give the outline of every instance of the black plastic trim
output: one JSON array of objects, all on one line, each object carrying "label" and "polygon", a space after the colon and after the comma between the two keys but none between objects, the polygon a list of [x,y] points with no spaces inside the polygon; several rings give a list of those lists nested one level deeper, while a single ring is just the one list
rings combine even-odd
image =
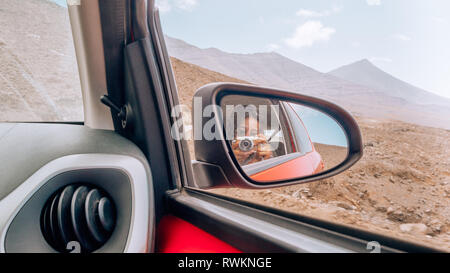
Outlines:
[{"label": "black plastic trim", "polygon": [[[123,49],[130,31],[130,24],[127,20],[127,18],[130,14],[130,7],[126,1],[122,0],[98,0],[99,2],[100,14],[104,52],[107,88],[108,95],[116,102],[120,105],[124,105],[123,89],[124,85],[124,60]],[[114,128],[121,128],[121,121],[112,110],[111,114],[113,118]]]},{"label": "black plastic trim", "polygon": [[151,167],[155,183],[154,186],[156,213],[157,222],[164,213],[165,208],[162,203],[164,199],[164,192],[171,189],[173,178],[171,163],[168,156],[167,145],[163,120],[164,110],[160,109],[160,105],[158,97],[161,91],[161,85],[158,73],[155,70],[154,56],[149,38],[146,38],[132,43],[126,46],[125,51],[125,99],[133,110],[135,119],[134,117],[133,125],[121,131],[122,135],[131,140],[142,150],[148,160]]},{"label": "black plastic trim", "polygon": [[[311,182],[333,176],[340,173],[349,168],[359,160],[363,156],[362,136],[357,124],[353,117],[346,110],[335,104],[321,99],[300,94],[281,90],[251,85],[228,83],[214,83],[203,86],[199,89],[194,96],[201,98],[202,105],[202,109],[209,105],[220,105],[221,99],[228,95],[242,95],[259,97],[285,101],[300,104],[321,111],[326,114],[335,119],[345,132],[348,140],[348,154],[346,159],[338,165],[318,174],[305,177],[279,181],[263,182],[254,181],[245,173],[235,157],[230,144],[225,138],[209,140],[204,139],[194,140],[196,160],[203,162],[220,166],[228,179],[235,187],[244,188],[269,188]],[[214,119],[216,132],[225,137],[221,113],[217,112],[217,106],[214,110]],[[202,128],[206,123],[210,121],[210,117],[202,117],[200,125],[194,116],[194,129],[198,126]],[[226,186],[226,181],[217,180],[212,188]]]},{"label": "black plastic trim", "polygon": [[[111,236],[105,244],[95,252],[123,252],[125,249],[130,230],[132,211],[132,187],[131,182],[127,174],[119,169],[109,168],[94,168],[92,169],[83,169],[67,171],[52,177],[35,192],[19,211],[11,223],[6,234],[5,241],[5,248],[6,252],[16,253],[27,252],[57,252],[48,242],[50,236],[44,236],[41,229],[41,211],[46,206],[47,202],[57,191],[66,186],[73,184],[84,183],[101,188],[107,193],[116,205],[117,209],[117,217],[116,226]],[[58,241],[59,238],[51,238],[50,242]],[[57,208],[52,202],[50,209]],[[59,249],[65,246],[58,245]],[[55,197],[53,201],[58,200]],[[57,215],[51,212],[49,214]]]},{"label": "black plastic trim", "polygon": [[[148,2],[149,18],[149,29],[152,39],[153,45],[155,49],[157,60],[159,67],[166,101],[168,117],[172,125],[176,119],[168,114],[172,112],[173,108],[179,104],[178,92],[176,87],[175,78],[164,38],[163,32],[161,28],[160,19],[158,10],[155,11],[154,0],[149,0]],[[191,166],[191,161],[187,141],[183,139],[176,141],[171,138],[170,146],[174,147],[170,150],[174,163],[175,173],[178,174],[175,179],[172,189],[181,188],[183,184],[182,181],[194,181],[193,172]]]}]

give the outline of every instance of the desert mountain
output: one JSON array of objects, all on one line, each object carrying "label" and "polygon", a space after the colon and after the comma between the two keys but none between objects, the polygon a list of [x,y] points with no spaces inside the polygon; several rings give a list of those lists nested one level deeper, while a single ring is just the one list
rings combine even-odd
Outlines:
[{"label": "desert mountain", "polygon": [[411,102],[419,104],[433,104],[445,106],[450,106],[450,100],[423,90],[401,80],[396,78],[373,65],[369,60],[365,59],[338,68],[328,73],[329,74],[345,80],[372,88],[383,92],[387,95],[403,98]]},{"label": "desert mountain", "polygon": [[[395,85],[390,91],[373,84],[366,85],[365,82],[356,82],[338,77],[332,74],[323,73],[273,52],[269,53],[241,54],[229,53],[213,48],[202,49],[187,43],[181,40],[166,36],[166,41],[170,55],[183,61],[245,81],[255,84],[289,90],[330,100],[346,108],[355,114],[368,117],[399,120],[423,125],[450,129],[450,103],[446,105],[439,104],[432,104],[439,100],[444,101],[445,99],[404,83],[403,88],[396,89]],[[373,69],[365,69],[370,73],[374,69],[377,75],[385,73],[384,78],[396,79],[370,64],[364,66],[373,66]],[[411,92],[416,92],[418,99],[411,100]],[[425,105],[417,102],[431,102]],[[373,81],[377,81],[375,76]]]},{"label": "desert mountain", "polygon": [[[0,22],[6,26],[14,24],[14,28],[0,28],[0,89],[0,93],[7,101],[0,106],[1,113],[0,120],[81,120],[83,115],[79,81],[67,10],[51,2],[30,0],[16,1],[5,1]],[[423,90],[416,91],[405,83],[399,87],[389,89],[375,85],[378,81],[376,77],[371,82],[355,82],[359,79],[342,79],[331,74],[325,74],[276,53],[232,54],[214,48],[202,49],[176,39],[166,37],[170,55],[183,61],[250,83],[284,89],[324,98],[343,106],[357,115],[376,118],[393,119],[425,125],[450,129],[450,107],[442,106],[439,98]],[[370,75],[374,69],[379,74],[384,74],[374,68],[363,70]],[[418,94],[416,100],[409,99],[413,93]],[[49,16],[52,18],[52,22],[41,19]],[[179,97],[188,96],[182,89]],[[424,105],[416,101],[436,103]],[[32,18],[28,20],[17,20],[17,18]],[[31,12],[40,16],[29,16]]]},{"label": "desert mountain", "polygon": [[[242,54],[229,53],[213,48],[202,49],[189,44],[181,40],[166,36],[166,42],[170,55],[185,62],[191,63],[210,70],[252,83],[266,86],[300,91],[312,95],[338,95],[340,89],[348,83],[333,76],[322,73],[302,64],[289,59],[275,52],[266,53]],[[364,90],[366,92],[372,92],[366,88],[353,84],[347,88],[348,92]]]},{"label": "desert mountain", "polygon": [[[449,160],[448,161],[450,131],[426,127],[395,121],[381,121],[374,119],[358,118],[358,123],[363,133],[365,146],[364,157],[347,172],[321,182],[267,190],[217,189],[213,192],[262,204],[267,206],[326,219],[333,219],[338,222],[397,237],[401,237],[442,248],[446,250],[450,249],[450,234],[443,232],[450,227],[441,223],[448,223],[449,215],[445,212],[450,199],[435,194],[445,192],[446,182],[448,178]],[[242,81],[195,65],[184,62],[172,57],[171,59],[181,103],[190,107],[195,91],[203,85],[214,82],[242,82]],[[419,221],[429,227],[428,233],[406,233],[399,227],[406,221]],[[191,154],[193,154],[193,143],[188,141]],[[322,157],[327,157],[321,150]],[[392,212],[389,208],[397,208]],[[429,172],[432,165],[433,171]]]},{"label": "desert mountain", "polygon": [[227,76],[220,73],[216,72],[188,63],[181,61],[177,58],[171,57],[171,62],[173,70],[175,75],[178,92],[179,99],[180,103],[187,106],[191,110],[192,103],[192,99],[194,95],[195,91],[204,85],[211,83],[218,82],[223,82],[246,83],[244,81]]}]

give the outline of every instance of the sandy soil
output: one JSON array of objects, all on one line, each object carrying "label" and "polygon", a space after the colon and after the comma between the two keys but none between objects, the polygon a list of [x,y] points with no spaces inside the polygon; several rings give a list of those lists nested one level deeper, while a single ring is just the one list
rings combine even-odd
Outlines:
[{"label": "sandy soil", "polygon": [[308,184],[258,191],[230,189],[215,190],[215,192],[240,198],[298,213],[356,226],[378,232],[419,242],[450,251],[450,172],[450,162],[448,158],[450,131],[422,127],[393,121],[389,122],[359,119],[359,123],[364,134],[365,155],[356,165],[346,172],[329,179]]},{"label": "sandy soil", "polygon": [[[450,130],[439,129],[415,125],[392,120],[378,120],[356,117],[364,138],[364,156],[355,166],[341,174],[332,178],[307,184],[263,190],[221,189],[214,190],[214,192],[301,214],[337,222],[429,245],[450,252],[450,156]],[[190,107],[191,99],[196,89],[209,82],[220,81],[243,82],[172,58],[172,62],[182,103]],[[336,150],[326,149],[318,143],[316,148],[330,165],[339,157],[334,156]]]},{"label": "sandy soil", "polygon": [[338,146],[322,144],[318,143],[314,143],[314,146],[316,150],[321,156],[325,166],[325,170],[332,168],[343,162],[346,158],[348,152],[346,147],[342,147]]}]

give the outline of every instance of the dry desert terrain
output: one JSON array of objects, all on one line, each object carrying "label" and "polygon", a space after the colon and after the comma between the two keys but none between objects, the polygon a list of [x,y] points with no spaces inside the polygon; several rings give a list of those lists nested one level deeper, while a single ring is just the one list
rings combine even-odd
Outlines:
[{"label": "dry desert terrain", "polygon": [[[356,116],[362,132],[364,143],[364,156],[356,165],[339,175],[332,178],[307,184],[263,190],[218,189],[213,192],[297,213],[340,223],[429,245],[450,252],[450,130],[427,127],[391,120],[378,120]],[[186,105],[190,108],[192,96],[199,87],[210,82],[244,82],[173,58],[172,61],[181,103]],[[316,149],[324,154],[324,158],[336,159],[319,144]],[[190,146],[191,154],[194,150]]]}]

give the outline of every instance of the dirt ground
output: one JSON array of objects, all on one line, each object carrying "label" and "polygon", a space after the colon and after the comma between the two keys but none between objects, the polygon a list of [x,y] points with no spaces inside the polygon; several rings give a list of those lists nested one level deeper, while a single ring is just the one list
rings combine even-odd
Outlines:
[{"label": "dirt ground", "polygon": [[321,156],[322,160],[324,163],[325,170],[330,169],[336,166],[341,163],[346,159],[347,155],[348,152],[346,147],[342,147],[331,145],[322,144],[318,143],[314,143],[314,146],[316,150]]},{"label": "dirt ground", "polygon": [[[364,157],[350,169],[332,178],[307,184],[276,188],[267,190],[217,189],[213,192],[301,214],[349,225],[388,235],[429,245],[450,252],[450,130],[431,128],[390,120],[377,120],[360,117],[356,117],[363,134],[364,146]],[[196,89],[210,82],[223,81],[244,82],[172,58],[181,102],[190,108],[191,99]],[[324,157],[333,158],[326,154],[318,144],[317,150],[324,152]]]}]

